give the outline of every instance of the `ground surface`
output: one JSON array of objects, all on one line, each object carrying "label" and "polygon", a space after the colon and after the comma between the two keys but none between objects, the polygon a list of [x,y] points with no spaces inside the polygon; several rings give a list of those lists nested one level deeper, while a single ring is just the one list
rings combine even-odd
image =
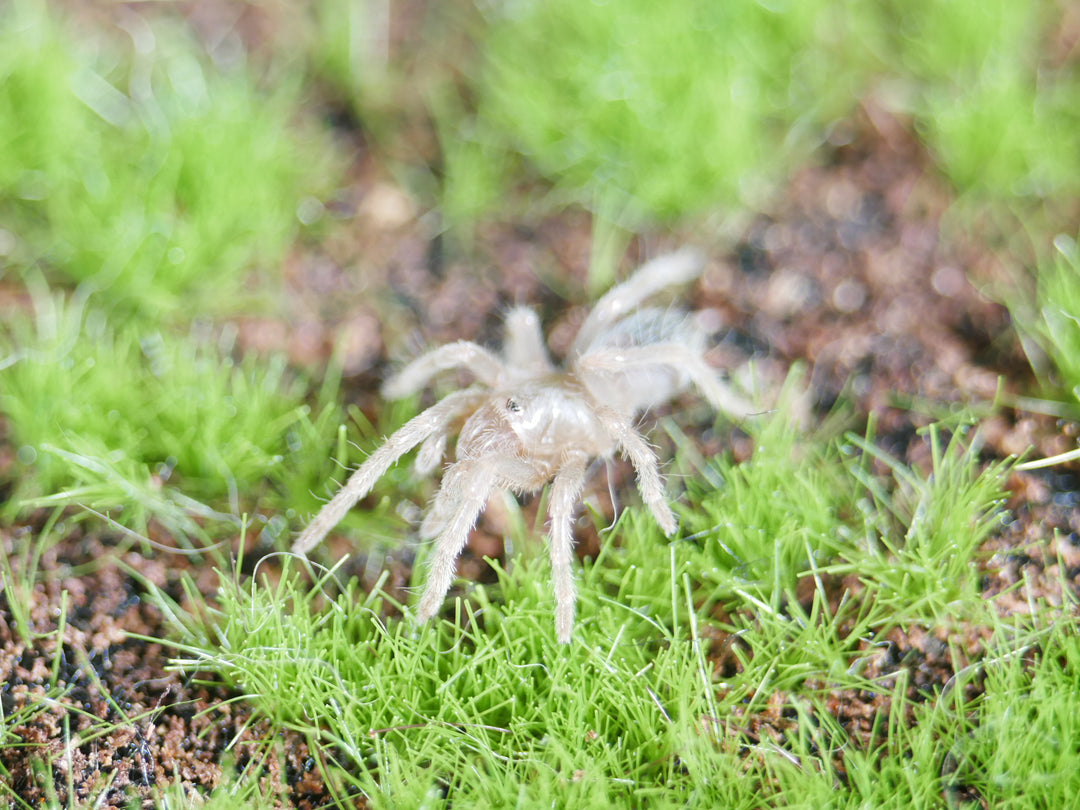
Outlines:
[{"label": "ground surface", "polygon": [[[800,171],[780,192],[768,212],[751,219],[734,242],[709,246],[709,270],[687,296],[693,306],[713,310],[722,333],[712,357],[717,364],[736,369],[753,355],[765,380],[775,383],[791,363],[804,360],[812,371],[813,407],[823,413],[841,398],[854,404],[856,430],[873,411],[885,449],[915,464],[925,464],[929,449],[915,429],[931,420],[921,408],[993,402],[1001,375],[1015,392],[1030,384],[1030,371],[1005,310],[976,289],[990,279],[994,261],[970,234],[944,234],[940,224],[950,198],[905,123],[868,106],[843,125],[817,165]],[[45,582],[27,596],[33,630],[49,639],[27,646],[17,640],[11,606],[0,599],[0,695],[5,715],[41,698],[55,666],[63,693],[45,711],[13,731],[26,745],[0,749],[17,791],[31,804],[69,790],[101,807],[126,806],[130,795],[144,797],[177,779],[190,788],[211,789],[233,768],[258,768],[283,805],[318,807],[330,800],[304,738],[286,738],[283,748],[266,745],[267,728],[225,690],[167,670],[171,650],[143,638],[167,635],[167,627],[126,565],[183,599],[176,587],[179,571],[198,563],[166,554],[146,556],[116,533],[74,525],[40,563]],[[370,155],[360,159],[353,179],[348,238],[294,254],[287,271],[295,295],[286,319],[254,318],[240,322],[242,343],[251,348],[285,350],[297,365],[318,368],[336,344],[344,341],[349,397],[374,413],[376,384],[393,361],[421,345],[459,338],[492,341],[505,305],[524,301],[538,305],[558,353],[581,317],[590,235],[587,219],[569,212],[529,226],[484,226],[478,231],[474,264],[447,256],[404,194]],[[1049,593],[1067,586],[1080,596],[1080,500],[1072,473],[1015,473],[1011,480],[1013,520],[987,542],[983,581],[987,597],[1026,580],[1025,588]],[[988,461],[1035,447],[1039,454],[1059,452],[1075,440],[1054,419],[1001,407],[981,430]],[[944,636],[897,633],[893,647],[874,666],[911,670],[913,689],[946,682],[954,673]],[[836,695],[836,712],[850,728],[869,732],[879,696]],[[464,575],[484,577],[480,556],[499,553],[498,539],[482,525],[474,538],[473,559]],[[678,246],[679,236],[667,234],[633,244],[624,271],[639,256]],[[754,736],[784,728],[784,717],[732,718]],[[11,553],[21,535],[41,531],[41,515],[2,534],[5,553]],[[542,281],[537,268],[578,293],[572,304]],[[1027,592],[1020,589],[1001,603],[1022,611]],[[746,442],[737,431],[731,437],[708,436],[713,451],[723,442]],[[93,732],[102,718],[116,724],[107,736]],[[51,639],[63,613],[63,650]],[[210,591],[215,577],[201,569],[199,581]],[[407,582],[407,559],[393,580]],[[49,786],[40,764],[53,762]]]}]

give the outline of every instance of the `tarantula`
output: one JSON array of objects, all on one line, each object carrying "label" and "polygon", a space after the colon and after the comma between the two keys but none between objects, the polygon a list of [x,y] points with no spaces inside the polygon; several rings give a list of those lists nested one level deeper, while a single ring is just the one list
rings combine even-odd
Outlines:
[{"label": "tarantula", "polygon": [[749,414],[749,406],[725,386],[703,357],[706,336],[682,312],[637,306],[645,299],[666,287],[694,280],[704,265],[699,254],[686,249],[650,261],[599,300],[578,331],[561,371],[550,361],[536,313],[517,306],[507,314],[501,356],[467,340],[444,345],[418,357],[382,386],[385,397],[400,398],[423,389],[437,373],[460,367],[476,378],[476,385],[450,394],[406,423],[361,465],[295,541],[293,551],[303,555],[318,544],[400,456],[420,445],[414,467],[419,474],[430,474],[442,461],[452,429],[460,423],[454,462],[447,467],[441,487],[420,527],[421,537],[435,540],[426,589],[417,608],[420,621],[434,617],[452,583],[458,558],[477,519],[495,490],[509,489],[519,494],[536,492],[552,481],[550,500],[550,553],[556,602],[555,623],[558,641],[570,642],[574,620],[576,595],[572,570],[573,516],[592,458],[610,459],[618,449],[633,463],[642,497],[665,534],[672,535],[677,522],[665,498],[656,454],[632,424],[638,414],[669,399],[692,384],[715,407],[739,417]]}]

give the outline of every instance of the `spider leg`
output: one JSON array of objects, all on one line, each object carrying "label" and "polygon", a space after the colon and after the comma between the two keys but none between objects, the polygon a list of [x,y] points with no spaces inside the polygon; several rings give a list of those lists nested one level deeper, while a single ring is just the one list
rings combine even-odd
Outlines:
[{"label": "spider leg", "polygon": [[557,638],[560,643],[570,643],[574,623],[576,592],[572,569],[573,549],[573,514],[585,481],[588,456],[580,451],[573,451],[567,454],[554,479],[549,510],[550,520],[550,555],[556,603],[555,623]]},{"label": "spider leg", "polygon": [[704,263],[703,258],[699,252],[691,248],[684,249],[652,259],[643,265],[622,283],[612,288],[596,303],[577,334],[569,355],[573,357],[582,355],[595,338],[609,325],[625,315],[648,297],[667,287],[693,280],[701,273]]},{"label": "spider leg", "polygon": [[[466,488],[470,483],[466,477],[454,473],[455,468],[464,463],[474,464],[481,463],[474,457],[459,459],[456,464],[451,466],[443,480],[443,484],[430,505],[419,530],[421,539],[433,539],[442,533],[457,503],[463,498]],[[538,472],[527,463],[515,458],[503,456],[495,456],[490,463],[496,468],[500,486],[519,493],[536,491],[550,478],[546,471]]]},{"label": "spider leg", "polygon": [[639,491],[666,535],[670,536],[675,532],[677,524],[674,516],[664,496],[663,483],[659,470],[657,456],[648,444],[625,417],[609,406],[600,406],[595,410],[603,427],[631,461],[637,474]]},{"label": "spider leg", "polygon": [[686,375],[702,395],[716,408],[736,418],[743,418],[757,412],[752,404],[732,391],[700,354],[679,343],[672,342],[641,346],[605,349],[592,352],[576,361],[579,367],[590,372],[630,373],[636,368],[650,367],[666,367]]},{"label": "spider leg", "polygon": [[456,465],[453,465],[444,477],[441,487],[433,499],[419,529],[419,534],[422,539],[432,539],[438,537],[443,531],[453,510],[455,502],[460,500],[462,484],[461,478],[453,473]]},{"label": "spider leg", "polygon": [[442,460],[445,454],[448,438],[448,431],[444,428],[432,434],[425,439],[419,448],[414,464],[414,470],[418,476],[425,476],[433,472]]},{"label": "spider leg", "polygon": [[448,416],[442,425],[428,436],[421,444],[414,462],[414,471],[420,476],[425,476],[433,472],[440,463],[445,455],[448,438],[451,433],[454,419],[461,414],[474,409],[490,397],[490,392],[480,389],[473,389],[473,396],[469,398],[463,398],[459,407],[456,412]]},{"label": "spider leg", "polygon": [[508,374],[518,377],[542,377],[554,371],[546,346],[539,319],[534,311],[525,307],[515,307],[506,315],[503,354],[504,361]]},{"label": "spider leg", "polygon": [[459,341],[439,347],[416,358],[385,382],[382,388],[383,395],[390,399],[398,399],[422,389],[436,373],[453,368],[464,368],[473,374],[478,381],[488,386],[496,386],[504,375],[503,363],[495,354],[473,342]]},{"label": "spider leg", "polygon": [[422,621],[432,618],[437,612],[452,583],[456,568],[456,561],[467,541],[469,533],[496,486],[497,478],[495,465],[483,462],[457,462],[448,472],[444,481],[458,497],[453,511],[446,521],[442,532],[435,542],[434,548],[429,564],[429,573],[426,588],[417,608],[417,618]]},{"label": "spider leg", "polygon": [[297,554],[304,554],[321,542],[329,531],[340,522],[357,501],[368,493],[375,483],[398,458],[434,433],[443,430],[446,424],[479,396],[476,390],[467,390],[451,394],[409,421],[390,437],[357,469],[334,497],[326,503],[293,544],[292,551]]}]

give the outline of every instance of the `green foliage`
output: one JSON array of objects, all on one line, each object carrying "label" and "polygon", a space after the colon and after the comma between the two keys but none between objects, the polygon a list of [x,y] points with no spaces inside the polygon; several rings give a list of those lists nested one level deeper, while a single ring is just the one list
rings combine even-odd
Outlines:
[{"label": "green foliage", "polygon": [[753,2],[656,4],[642,0],[617,3],[515,2],[494,18],[483,44],[488,66],[480,88],[479,125],[505,134],[543,174],[587,203],[597,196],[624,209],[629,220],[674,217],[715,205],[753,204],[761,179],[775,176],[806,155],[824,122],[850,105],[856,79],[845,64],[844,7],[815,1],[768,6]]},{"label": "green foliage", "polygon": [[[713,493],[702,495],[691,525],[700,532],[701,555],[697,564],[706,580],[717,584],[711,596],[727,603],[734,595],[753,599],[759,608],[779,609],[795,593],[798,581],[819,572],[855,575],[874,591],[874,603],[888,614],[890,622],[939,623],[966,604],[977,603],[976,555],[981,544],[998,525],[1005,498],[1003,484],[1009,463],[981,466],[977,453],[963,446],[968,430],[962,426],[944,446],[941,425],[928,428],[932,468],[924,474],[889,456],[870,440],[849,434],[845,443],[811,443],[786,424],[782,408],[757,431],[754,457],[740,465],[721,459],[715,468],[725,483]],[[875,461],[886,473],[870,472]]]},{"label": "green foliage", "polygon": [[716,207],[759,207],[764,182],[782,175],[807,158],[833,120],[849,114],[866,88],[883,85],[885,103],[915,116],[919,130],[945,172],[960,189],[1007,203],[1077,194],[1080,174],[1080,84],[1066,59],[1054,61],[1043,52],[1047,28],[1057,22],[1053,5],[967,0],[923,0],[890,4],[699,2],[662,6],[640,0],[622,4],[523,1],[489,11],[488,28],[481,40],[485,69],[478,81],[477,112],[437,110],[447,162],[444,194],[451,210],[473,216],[489,209],[501,192],[491,168],[513,165],[505,152],[517,153],[558,188],[555,199],[617,210],[625,223],[667,219]]},{"label": "green foliage", "polygon": [[974,0],[919,0],[897,6],[897,57],[901,71],[914,80],[921,131],[948,175],[963,190],[975,190],[1003,200],[1049,196],[1062,192],[1075,195],[1080,189],[1080,83],[1066,67],[1043,64],[1044,26],[1053,21],[1049,5],[1016,3],[1003,0],[987,3]]},{"label": "green foliage", "polygon": [[[915,688],[907,667],[873,680],[859,674],[885,642],[887,626],[864,605],[830,613],[820,586],[812,592],[810,609],[767,610],[736,630],[738,671],[722,677],[714,670],[706,630],[713,622],[684,592],[674,600],[686,624],[628,609],[636,582],[612,595],[569,647],[555,644],[544,562],[528,553],[509,570],[499,569],[498,588],[475,587],[440,622],[417,628],[411,618],[386,620],[387,605],[401,608],[378,589],[365,594],[352,583],[340,590],[333,570],[308,585],[287,566],[281,579],[241,582],[232,575],[223,578],[214,635],[158,594],[180,632],[178,665],[195,672],[212,671],[250,696],[262,713],[307,734],[346,768],[327,772],[342,796],[361,794],[373,807],[473,805],[501,807],[508,795],[524,808],[583,801],[606,807],[760,807],[762,803],[796,807],[882,807],[941,806],[945,792],[975,785],[983,795],[1017,802],[1032,777],[1049,802],[1075,788],[1073,736],[1077,639],[1074,622],[1059,622],[1053,631],[1001,624],[990,605],[978,617],[996,636],[979,663],[963,669],[943,692],[923,692],[917,706],[907,703]],[[884,696],[870,748],[852,735],[831,705],[842,689]],[[792,718],[790,731],[771,740],[756,736],[741,720],[757,712]],[[653,578],[677,595],[681,586],[669,566],[652,565]],[[985,696],[970,700],[964,686],[984,675]],[[600,561],[584,573],[584,589],[592,588]]]},{"label": "green foliage", "polygon": [[[872,679],[864,674],[896,626],[936,626],[962,615],[979,625],[996,626],[995,610],[972,588],[974,555],[996,520],[1004,467],[982,470],[957,435],[945,444],[938,429],[928,431],[933,471],[914,474],[866,440],[808,436],[793,427],[794,386],[775,411],[751,427],[757,450],[742,466],[720,460],[694,489],[683,517],[687,536],[668,543],[643,509],[628,509],[579,578],[579,618],[572,646],[555,643],[549,568],[543,548],[516,516],[511,532],[517,550],[492,586],[471,585],[431,625],[415,626],[411,611],[376,589],[367,594],[327,570],[311,585],[287,564],[281,578],[224,576],[210,626],[157,594],[179,632],[180,665],[193,671],[212,671],[253,699],[263,714],[309,735],[348,767],[329,776],[344,796],[358,791],[374,806],[461,803],[498,806],[510,795],[520,807],[587,802],[607,806],[759,807],[763,801],[793,806],[909,806],[942,796],[941,759],[967,730],[926,719],[926,729],[908,726],[904,709],[911,686],[906,669]],[[889,707],[874,718],[881,747],[866,749],[837,718],[830,697],[844,689],[883,694]],[[782,741],[770,746],[743,727],[739,718],[776,711],[796,721]],[[726,639],[737,665],[721,676],[712,639]],[[860,584],[837,599],[832,591],[842,579]],[[422,586],[425,568],[419,561],[415,585]],[[1013,644],[1031,631],[1016,627]]]},{"label": "green foliage", "polygon": [[364,596],[353,586],[318,610],[334,580],[331,572],[313,586],[303,587],[294,574],[286,573],[276,586],[223,582],[219,648],[209,652],[190,631],[181,644],[183,667],[216,671],[228,682],[241,685],[271,717],[310,732],[353,764],[352,773],[335,777],[379,808],[449,801],[499,807],[509,795],[523,806],[587,802],[591,806],[625,806],[643,801],[690,802],[691,806],[745,806],[755,780],[744,783],[729,778],[740,771],[736,751],[717,752],[717,719],[727,710],[714,691],[700,643],[672,636],[669,627],[649,625],[653,643],[624,626],[612,637],[604,627],[587,631],[573,648],[556,645],[541,564],[535,558],[500,576],[501,599],[493,600],[481,589],[470,602],[457,602],[456,623],[440,622],[417,632],[408,622],[384,622],[380,591]]},{"label": "green foliage", "polygon": [[1054,240],[1055,256],[1040,267],[1037,299],[1039,316],[1025,318],[1020,322],[1029,329],[1049,356],[1060,375],[1058,385],[1076,398],[1080,398],[1080,252],[1074,239],[1065,235],[1060,235]]},{"label": "green foliage", "polygon": [[978,602],[978,574],[975,563],[978,549],[1000,522],[1006,496],[1003,484],[1011,462],[1000,462],[983,468],[976,452],[963,445],[968,430],[960,428],[946,445],[942,444],[942,427],[933,424],[928,429],[932,468],[925,473],[906,466],[860,437],[848,436],[850,442],[891,471],[889,477],[872,476],[864,465],[850,465],[853,476],[866,486],[866,497],[858,504],[866,525],[856,554],[845,552],[849,570],[879,591],[875,598],[898,620],[940,623],[960,616]]},{"label": "green foliage", "polygon": [[[1076,633],[1075,614],[1051,623],[1036,634],[1022,634],[1022,645],[1011,639],[1016,628],[1004,628],[981,665],[966,671],[950,695],[952,704],[939,720],[939,727],[953,725],[946,733],[952,744],[943,768],[949,781],[959,787],[973,787],[989,806],[1014,808],[1068,806],[1080,790],[1080,772],[1074,767],[1080,754],[1080,716],[1076,709],[1076,696],[1080,687],[1080,636]],[[984,676],[985,696],[972,700],[966,699],[960,686]]]},{"label": "green foliage", "polygon": [[17,267],[41,264],[60,278],[86,282],[155,315],[193,297],[205,308],[226,310],[238,291],[241,274],[257,263],[278,264],[298,228],[297,208],[304,195],[325,193],[332,149],[324,137],[301,133],[290,123],[297,103],[296,87],[281,86],[269,92],[260,90],[248,71],[218,72],[199,56],[184,32],[166,25],[141,30],[132,56],[118,59],[110,41],[89,42],[72,38],[50,21],[43,5],[24,3],[0,16],[0,222],[16,239],[10,253]]},{"label": "green foliage", "polygon": [[371,80],[363,68],[373,68],[377,61],[371,51],[378,46],[376,38],[380,33],[376,28],[376,21],[365,13],[369,7],[347,0],[319,0],[311,5],[313,31],[310,52],[314,72],[330,84],[335,91],[347,98],[357,95],[366,79]]},{"label": "green foliage", "polygon": [[851,482],[845,480],[844,469],[834,444],[806,436],[792,415],[793,388],[790,384],[778,410],[747,425],[756,442],[753,457],[740,465],[725,456],[715,460],[712,479],[723,483],[712,487],[695,486],[691,490],[692,509],[687,509],[686,524],[701,552],[696,562],[704,580],[715,583],[714,599],[727,600],[738,591],[749,592],[771,604],[786,598],[813,566],[823,564],[835,554],[838,546],[837,527],[852,496]]},{"label": "green foliage", "polygon": [[[464,87],[454,89],[429,63],[405,67],[435,119],[442,151],[440,203],[450,227],[490,214],[524,175],[538,172],[556,187],[545,204],[577,203],[615,215],[628,226],[721,208],[759,207],[767,185],[807,159],[836,119],[849,115],[868,88],[878,88],[874,102],[914,117],[920,134],[956,187],[981,199],[1027,204],[1077,194],[1080,174],[1080,84],[1067,58],[1046,52],[1047,32],[1059,23],[1060,10],[1052,4],[934,0],[877,4],[820,1],[761,4],[747,0],[718,4],[700,0],[665,7],[639,0],[619,4],[525,1],[484,9],[484,26],[459,7],[439,17],[439,27],[451,37],[472,36],[479,44],[481,69],[471,72],[468,52],[448,56],[465,75]],[[320,45],[312,48],[320,73],[355,97],[372,83],[361,68],[385,78],[386,66],[369,58],[379,20],[364,21],[337,0],[319,4]],[[385,109],[373,124],[386,129]]]},{"label": "green foliage", "polygon": [[1031,66],[1048,10],[1035,4],[1020,4],[1004,0],[981,2],[974,0],[910,0],[890,5],[888,13],[892,15],[890,30],[900,43],[903,66],[923,82],[932,83],[948,82],[959,89],[974,82],[986,71],[997,64],[1019,66],[1022,61]]},{"label": "green foliage", "polygon": [[1041,199],[1064,195],[1075,196],[1080,190],[1080,80],[1074,77],[1044,78],[1013,67],[987,70],[977,81],[963,89],[937,89],[929,93],[922,129],[930,147],[949,176],[961,190],[976,190],[999,200]]},{"label": "green foliage", "polygon": [[443,175],[441,201],[442,212],[449,226],[463,224],[480,218],[497,207],[513,165],[510,156],[497,135],[464,111],[463,105],[449,89],[439,93],[432,93],[430,102],[443,156]]},{"label": "green foliage", "polygon": [[927,429],[932,467],[925,475],[888,455],[868,439],[850,435],[842,442],[804,433],[791,413],[798,397],[790,382],[775,411],[746,425],[755,441],[753,457],[739,464],[724,456],[716,459],[707,475],[710,485],[692,484],[684,523],[694,550],[692,568],[708,589],[708,597],[730,606],[752,601],[759,611],[785,609],[803,579],[823,573],[856,575],[881,592],[874,599],[895,621],[940,622],[954,601],[974,598],[977,579],[973,572],[977,549],[998,524],[1004,500],[1003,485],[1008,463],[982,467],[977,453],[963,446],[969,430],[961,426],[944,445],[942,425]]},{"label": "green foliage", "polygon": [[[233,357],[228,331],[215,342],[211,332],[180,337],[133,322],[118,330],[109,325],[102,312],[83,300],[38,290],[36,318],[18,317],[0,335],[6,356],[0,375],[0,412],[7,418],[12,441],[19,448],[15,474],[19,489],[13,505],[24,498],[37,498],[36,503],[83,503],[97,508],[126,507],[125,524],[142,527],[149,516],[176,509],[196,509],[196,501],[229,502],[232,513],[262,488],[264,479],[295,474],[294,459],[311,457],[311,448],[302,441],[318,441],[324,455],[341,416],[323,405],[315,423],[309,419],[303,382],[288,373],[282,358]],[[183,494],[172,486],[174,475],[182,484]],[[313,480],[298,474],[297,479],[310,486]]]},{"label": "green foliage", "polygon": [[[13,536],[6,534],[0,537],[0,603],[9,627],[13,627],[15,639],[30,646],[37,636],[33,615],[34,592],[40,582],[39,569],[42,558],[60,538],[57,524],[62,516],[62,510],[55,509],[39,532]],[[61,609],[56,627],[57,649],[62,649],[65,611]],[[4,733],[0,717],[0,736]]]}]

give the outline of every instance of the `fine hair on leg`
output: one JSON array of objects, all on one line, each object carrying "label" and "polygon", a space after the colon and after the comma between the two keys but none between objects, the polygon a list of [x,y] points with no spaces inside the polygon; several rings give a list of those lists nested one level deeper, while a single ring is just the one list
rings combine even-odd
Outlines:
[{"label": "fine hair on leg", "polygon": [[305,554],[321,542],[333,527],[339,523],[358,500],[368,494],[375,483],[399,458],[433,433],[442,429],[448,421],[456,417],[465,405],[475,398],[477,392],[470,390],[453,393],[410,420],[381,445],[352,475],[339,491],[319,512],[293,544],[292,551],[297,554]]},{"label": "fine hair on leg", "polygon": [[588,457],[582,452],[570,452],[555,476],[551,491],[549,547],[556,605],[555,622],[557,641],[568,644],[571,640],[575,614],[576,592],[572,568],[573,552],[573,518],[576,504],[584,484]]},{"label": "fine hair on leg", "polygon": [[421,444],[414,462],[414,470],[418,476],[422,477],[431,473],[439,466],[445,455],[449,434],[448,427],[444,427],[426,438]]},{"label": "fine hair on leg", "polygon": [[419,537],[424,540],[434,539],[442,533],[449,520],[454,508],[455,503],[459,501],[462,495],[462,489],[468,482],[460,469],[462,462],[456,462],[449,466],[443,478],[442,484],[432,500],[423,519],[419,528]]},{"label": "fine hair on leg", "polygon": [[435,349],[417,357],[384,383],[382,390],[383,395],[390,399],[398,399],[421,390],[438,372],[461,367],[473,374],[480,383],[489,386],[497,386],[503,377],[504,371],[502,362],[495,354],[473,342],[459,341]]},{"label": "fine hair on leg", "polygon": [[685,248],[676,252],[657,257],[643,265],[625,281],[610,290],[596,303],[577,334],[570,352],[570,357],[580,356],[606,327],[621,318],[650,296],[668,287],[691,281],[699,276],[704,266],[704,258],[697,250]]},{"label": "fine hair on leg", "polygon": [[438,611],[452,583],[456,570],[456,561],[467,541],[468,535],[495,488],[497,478],[494,466],[489,462],[479,461],[475,462],[459,462],[448,475],[459,475],[462,480],[460,487],[462,495],[446,522],[442,532],[434,542],[434,548],[430,558],[427,583],[417,610],[417,618],[423,622],[433,617]]},{"label": "fine hair on leg", "polygon": [[612,408],[607,406],[600,406],[595,411],[605,429],[634,466],[637,475],[639,491],[665,534],[669,536],[675,532],[677,525],[674,515],[664,496],[663,482],[659,470],[657,456],[641,436],[624,417]]},{"label": "fine hair on leg", "polygon": [[462,414],[477,407],[490,396],[489,392],[477,387],[472,387],[472,397],[462,397],[455,413],[449,415],[441,426],[430,434],[420,445],[414,464],[414,471],[421,476],[429,474],[437,468],[445,456],[448,440],[454,426],[454,420]]}]

